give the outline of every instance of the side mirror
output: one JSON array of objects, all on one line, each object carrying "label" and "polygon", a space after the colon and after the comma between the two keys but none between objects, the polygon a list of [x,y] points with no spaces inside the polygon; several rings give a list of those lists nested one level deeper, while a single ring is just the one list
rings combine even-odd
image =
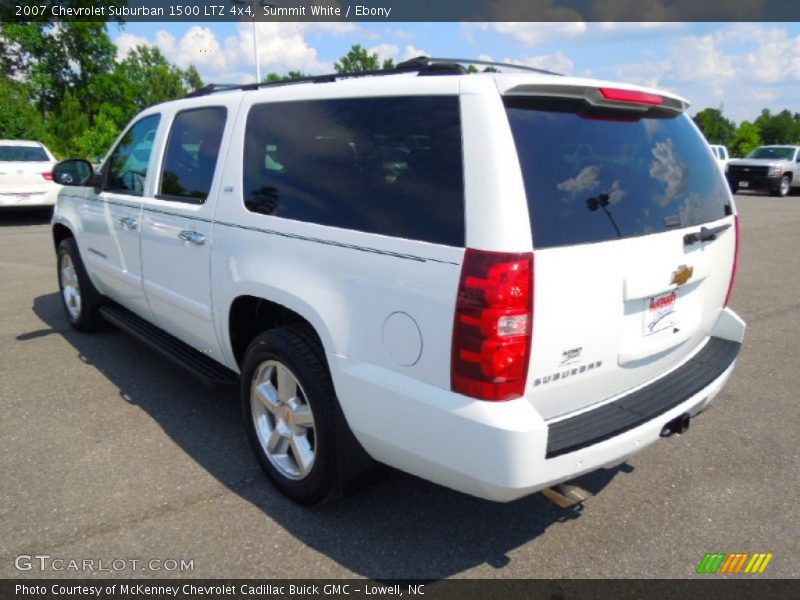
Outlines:
[{"label": "side mirror", "polygon": [[94,177],[94,169],[89,161],[82,159],[70,159],[60,162],[55,165],[53,169],[53,181],[59,184],[69,186],[80,186],[89,185]]}]

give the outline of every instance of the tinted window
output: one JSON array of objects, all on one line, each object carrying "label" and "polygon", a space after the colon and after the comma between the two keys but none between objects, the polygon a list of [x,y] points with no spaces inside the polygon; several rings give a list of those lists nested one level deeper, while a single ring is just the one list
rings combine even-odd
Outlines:
[{"label": "tinted window", "polygon": [[244,156],[244,198],[247,209],[260,213],[337,227],[455,246],[464,245],[463,178],[459,106],[457,97],[402,97],[312,101],[263,104],[252,107],[248,117]]},{"label": "tinted window", "polygon": [[138,196],[143,194],[150,156],[152,151],[154,138],[160,119],[160,115],[151,115],[140,120],[127,131],[109,158],[108,162],[107,177],[104,189],[121,193]]},{"label": "tinted window", "polygon": [[507,101],[507,110],[522,170],[532,223],[534,244],[538,248],[596,242],[660,232],[670,229],[692,226],[719,219],[730,213],[729,198],[723,179],[704,142],[686,116],[635,118],[620,115],[590,116],[580,114],[580,106],[567,100],[514,99]]},{"label": "tinted window", "polygon": [[794,149],[790,147],[759,147],[749,153],[745,158],[769,159],[791,160],[794,155]]},{"label": "tinted window", "polygon": [[224,107],[210,107],[183,111],[176,115],[170,133],[161,178],[159,197],[201,203],[205,201],[209,193],[217,162],[227,112]]},{"label": "tinted window", "polygon": [[0,147],[0,161],[13,162],[38,162],[50,160],[46,153],[41,147],[25,146],[17,146],[5,145]]}]

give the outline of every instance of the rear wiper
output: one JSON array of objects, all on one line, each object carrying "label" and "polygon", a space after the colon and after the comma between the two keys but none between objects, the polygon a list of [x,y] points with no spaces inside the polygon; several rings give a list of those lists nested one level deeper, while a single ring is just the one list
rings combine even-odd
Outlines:
[{"label": "rear wiper", "polygon": [[707,242],[717,239],[718,234],[728,229],[732,225],[728,224],[723,225],[711,228],[701,227],[700,231],[684,235],[684,245],[692,245],[698,242]]}]

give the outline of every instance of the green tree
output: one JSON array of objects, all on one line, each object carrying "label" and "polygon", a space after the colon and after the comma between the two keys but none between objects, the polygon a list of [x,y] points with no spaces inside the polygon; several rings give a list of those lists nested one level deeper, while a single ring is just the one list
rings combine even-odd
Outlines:
[{"label": "green tree", "polygon": [[169,62],[158,48],[141,45],[131,50],[124,60],[118,64],[115,73],[115,80],[125,79],[129,84],[125,87],[124,93],[126,102],[136,108],[135,112],[155,104],[185,96],[187,92],[184,82],[184,73],[178,68]]},{"label": "green tree", "polygon": [[729,146],[733,139],[736,129],[735,124],[723,116],[722,112],[718,109],[712,108],[706,108],[695,115],[693,119],[705,136],[709,143]]},{"label": "green tree", "polygon": [[84,129],[74,140],[75,156],[81,156],[93,162],[98,162],[106,153],[119,134],[120,130],[112,118],[101,112],[95,118],[92,127]]},{"label": "green tree", "polygon": [[194,65],[190,64],[188,68],[184,72],[183,78],[189,90],[193,91],[204,87],[204,83],[199,73]]},{"label": "green tree", "polygon": [[290,71],[285,74],[280,74],[275,72],[271,72],[264,78],[264,82],[270,83],[274,83],[301,79],[310,76],[300,71]]},{"label": "green tree", "polygon": [[763,109],[761,113],[754,123],[759,129],[764,144],[786,144],[795,142],[800,136],[800,115],[794,115],[788,110],[783,110],[777,114],[772,114],[769,109]]},{"label": "green tree", "polygon": [[74,140],[79,135],[89,126],[90,120],[81,104],[71,91],[67,91],[54,118],[48,120],[48,128],[52,141],[52,151],[61,156],[73,156],[75,153]]},{"label": "green tree", "polygon": [[752,123],[744,120],[739,126],[734,135],[730,148],[731,156],[736,156],[741,157],[746,156],[751,150],[763,144],[758,127]]},{"label": "green tree", "polygon": [[[377,70],[381,68],[381,64],[377,52],[371,54],[363,47],[359,44],[354,44],[345,56],[334,64],[334,68],[337,73],[348,73]],[[384,65],[387,64],[385,60]]]},{"label": "green tree", "polygon": [[83,101],[87,100],[85,93],[88,84],[97,74],[107,72],[113,68],[116,49],[106,30],[105,23],[64,22],[57,25],[50,23],[25,23],[1,22],[0,27],[0,72],[24,84],[43,115],[47,116],[57,109],[66,92],[70,90]]},{"label": "green tree", "polygon": [[71,65],[71,70],[68,81],[69,86],[74,90],[74,94],[83,102],[92,99],[87,97],[84,91],[91,80],[99,74],[110,72],[115,66],[115,60],[117,49],[107,32],[105,23],[91,22],[67,22],[60,25],[58,36],[59,42],[63,45]]},{"label": "green tree", "polygon": [[24,139],[43,140],[45,136],[45,126],[41,115],[34,105],[26,87],[6,77],[0,77],[0,130],[0,139]]}]

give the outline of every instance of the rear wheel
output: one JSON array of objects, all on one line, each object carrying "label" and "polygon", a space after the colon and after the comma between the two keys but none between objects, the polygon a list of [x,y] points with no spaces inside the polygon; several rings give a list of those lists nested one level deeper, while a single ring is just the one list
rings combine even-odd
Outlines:
[{"label": "rear wheel", "polygon": [[68,320],[73,327],[79,331],[86,332],[98,329],[104,323],[98,309],[101,303],[101,296],[92,283],[86,272],[74,238],[66,238],[59,243],[57,254],[59,287],[63,307]]},{"label": "rear wheel", "polygon": [[257,337],[247,349],[243,365],[241,392],[242,409],[248,437],[262,467],[273,484],[288,497],[301,504],[318,504],[335,499],[342,492],[337,460],[337,441],[335,423],[336,398],[330,376],[318,343],[306,329],[299,326],[286,326],[269,331]]}]

